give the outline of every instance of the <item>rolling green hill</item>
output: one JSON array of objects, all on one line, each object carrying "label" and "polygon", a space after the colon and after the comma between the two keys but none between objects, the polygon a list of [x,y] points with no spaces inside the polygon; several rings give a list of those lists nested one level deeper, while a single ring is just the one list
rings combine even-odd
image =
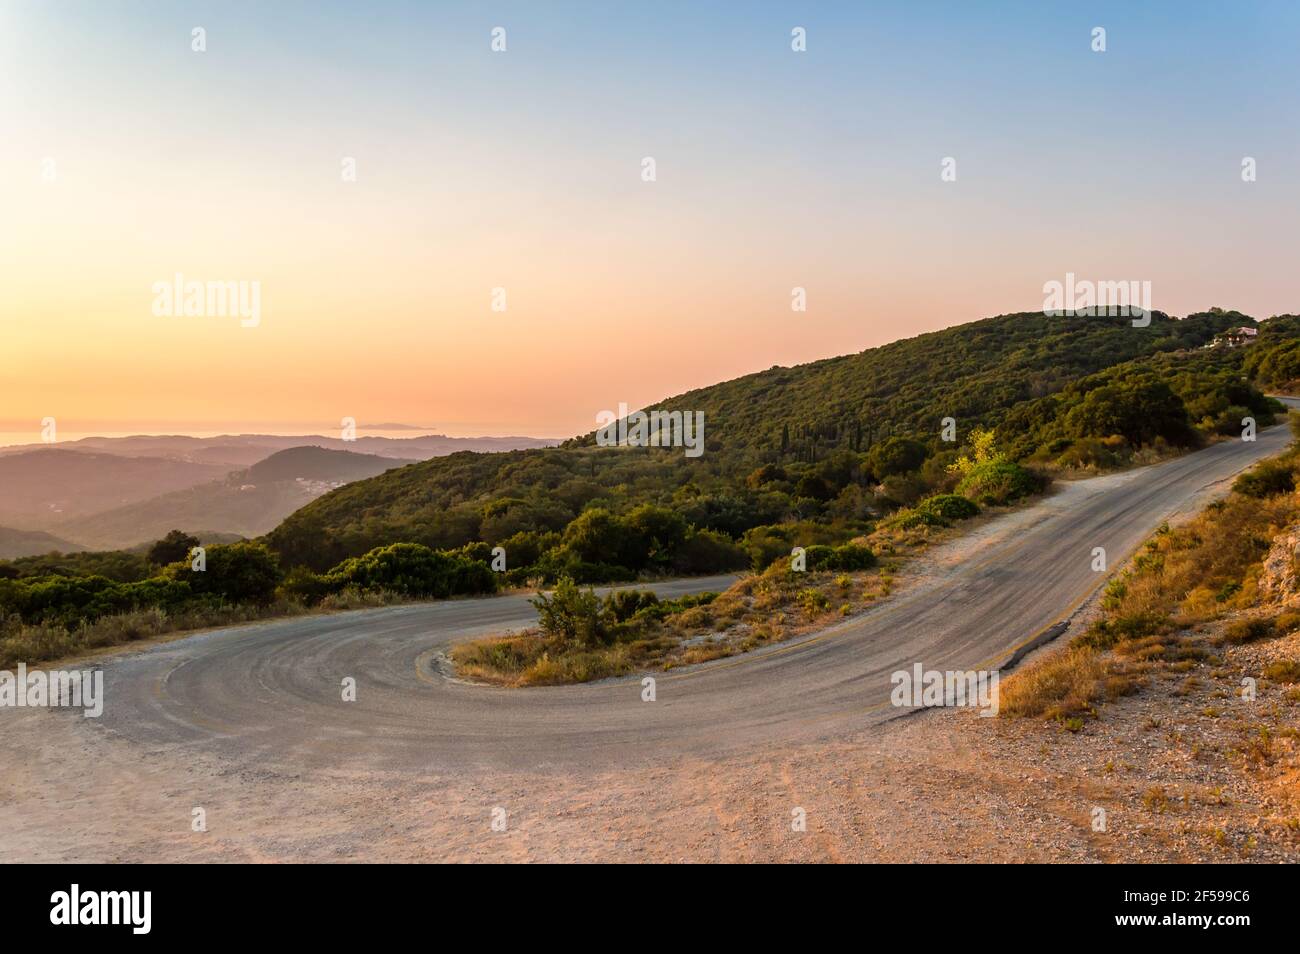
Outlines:
[{"label": "rolling green hill", "polygon": [[[616,561],[592,541],[593,523],[613,516],[605,535],[634,533],[653,542],[644,513],[631,524],[618,522],[644,504],[666,508],[686,525],[679,541],[704,530],[717,535],[697,545],[716,548],[766,525],[797,521],[853,527],[936,490],[951,489],[945,466],[957,457],[957,445],[939,440],[942,420],[954,418],[960,444],[976,427],[998,428],[998,446],[1047,465],[1079,445],[1079,467],[1115,463],[1087,442],[1110,439],[1104,450],[1113,458],[1146,445],[1186,447],[1221,429],[1241,405],[1266,417],[1269,403],[1241,379],[1241,353],[1203,349],[1218,333],[1253,319],[1217,309],[1179,320],[1156,312],[1146,328],[1134,328],[1127,318],[1052,318],[1035,312],[997,316],[841,357],[788,368],[777,367],[664,400],[653,409],[704,412],[706,452],[693,460],[678,449],[597,447],[593,432],[558,447],[496,454],[460,453],[402,468],[334,490],[291,515],[266,538],[285,563],[323,569],[376,547],[402,541],[449,549],[473,542],[500,543],[523,560],[596,563]],[[1140,424],[1147,406],[1159,412],[1150,428]],[[1086,413],[1070,413],[1096,390]],[[672,564],[676,570],[700,569],[689,562]]]}]

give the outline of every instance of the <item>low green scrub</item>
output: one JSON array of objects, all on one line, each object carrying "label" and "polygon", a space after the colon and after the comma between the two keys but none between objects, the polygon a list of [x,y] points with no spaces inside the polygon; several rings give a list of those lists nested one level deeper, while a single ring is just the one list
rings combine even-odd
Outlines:
[{"label": "low green scrub", "polygon": [[1170,628],[1170,620],[1168,616],[1153,612],[1139,612],[1128,615],[1120,615],[1104,617],[1095,623],[1074,641],[1079,645],[1099,649],[1108,649],[1123,641],[1140,639],[1167,632]]},{"label": "low green scrub", "polygon": [[943,528],[949,526],[949,522],[938,514],[916,508],[903,508],[881,523],[882,529],[912,530],[922,528]]},{"label": "low green scrub", "polygon": [[[0,656],[9,661],[37,662],[168,632],[304,612],[314,608],[328,610],[412,600],[495,592],[499,578],[487,564],[464,553],[445,553],[412,544],[396,544],[345,561],[326,574],[316,574],[302,567],[283,573],[275,554],[259,543],[242,542],[205,548],[201,570],[189,558],[163,566],[148,578],[124,581],[97,575],[0,576]],[[86,567],[122,566],[100,558],[86,563]]]},{"label": "low green scrub", "polygon": [[980,508],[976,503],[966,497],[959,494],[938,494],[922,500],[916,507],[916,511],[935,515],[946,521],[954,522],[975,517],[980,513]]},{"label": "low green scrub", "polygon": [[1232,488],[1235,492],[1257,499],[1283,493],[1291,493],[1296,489],[1295,464],[1292,460],[1271,459],[1262,462],[1236,479]]},{"label": "low green scrub", "polygon": [[[540,616],[538,629],[510,636],[486,638],[457,645],[450,654],[460,674],[481,681],[510,686],[549,685],[584,681],[641,670],[664,670],[726,657],[809,631],[864,608],[891,592],[891,573],[792,571],[787,560],[775,562],[761,574],[746,575],[723,593],[706,593],[665,600],[645,591],[620,590],[602,598],[566,579],[534,601]],[[848,566],[862,567],[875,558],[867,548],[853,545],[822,549]]]},{"label": "low green scrub", "polygon": [[1008,460],[996,460],[977,464],[963,477],[956,488],[958,494],[983,506],[1006,505],[1040,492],[1046,483],[1041,476],[1018,464]]},{"label": "low green scrub", "polygon": [[856,544],[846,544],[838,547],[820,546],[807,547],[805,553],[806,569],[810,571],[855,571],[869,569],[877,564],[877,558],[870,548]]},{"label": "low green scrub", "polygon": [[459,595],[475,595],[495,592],[497,584],[496,576],[486,563],[457,554],[438,551],[416,544],[396,544],[367,552],[364,556],[346,560],[322,577],[329,592],[337,592],[350,586],[362,590],[385,590],[413,598],[446,598]]},{"label": "low green scrub", "polygon": [[762,572],[780,560],[790,561],[794,547],[831,549],[845,545],[854,537],[858,535],[857,526],[818,523],[814,521],[800,521],[786,524],[762,526],[748,531],[741,542],[750,557],[750,568],[755,572]]}]

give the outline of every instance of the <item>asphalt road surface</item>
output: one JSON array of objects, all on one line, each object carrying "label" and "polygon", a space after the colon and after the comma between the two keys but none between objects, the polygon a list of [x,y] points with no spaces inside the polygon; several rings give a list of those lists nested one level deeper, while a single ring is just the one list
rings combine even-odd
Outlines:
[{"label": "asphalt road surface", "polygon": [[[509,596],[368,610],[215,631],[104,660],[106,699],[104,717],[83,724],[140,744],[140,751],[184,756],[186,749],[295,770],[354,768],[462,771],[627,766],[673,754],[711,755],[763,742],[820,737],[904,714],[890,704],[891,674],[919,663],[930,670],[994,668],[1078,607],[1106,578],[1093,569],[1093,548],[1105,547],[1110,568],[1118,567],[1164,519],[1195,511],[1231,476],[1286,445],[1289,428],[1263,430],[1256,442],[1231,441],[1155,466],[1065,485],[1035,507],[991,522],[987,540],[968,541],[959,556],[876,607],[813,636],[702,666],[656,675],[655,702],[642,701],[641,676],[578,686],[511,690],[468,685],[444,678],[433,663],[439,651],[467,638],[528,625],[536,617],[524,596]],[[724,588],[731,578],[721,577],[657,585],[663,595]],[[342,702],[342,680],[356,679],[357,701]]]}]

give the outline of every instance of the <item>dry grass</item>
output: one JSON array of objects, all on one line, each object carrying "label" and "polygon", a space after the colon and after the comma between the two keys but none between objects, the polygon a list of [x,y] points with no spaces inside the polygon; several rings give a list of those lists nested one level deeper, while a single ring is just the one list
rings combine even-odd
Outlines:
[{"label": "dry grass", "polygon": [[1284,494],[1262,499],[1233,494],[1179,527],[1160,529],[1135,560],[1133,567],[1108,586],[1105,605],[1112,619],[1170,618],[1175,626],[1184,627],[1220,618],[1224,613],[1254,606],[1258,598],[1258,572],[1272,540],[1300,514],[1295,495]]},{"label": "dry grass", "polygon": [[655,648],[650,641],[620,643],[594,649],[567,646],[561,641],[545,637],[533,630],[520,635],[471,641],[454,647],[450,655],[461,677],[491,684],[514,687],[577,683],[626,674],[652,656]]},{"label": "dry grass", "polygon": [[[1104,616],[1063,651],[1012,674],[1002,683],[1000,713],[1009,717],[1024,716],[1063,720],[1093,715],[1102,702],[1134,690],[1153,672],[1188,673],[1210,657],[1191,629],[1229,613],[1252,609],[1258,601],[1258,576],[1273,538],[1300,517],[1300,498],[1291,493],[1260,499],[1234,493],[1177,528],[1161,527],[1128,569],[1109,584],[1102,604]],[[1300,625],[1300,615],[1289,611],[1275,617],[1254,615],[1236,620],[1225,629],[1224,641],[1237,645],[1288,633]],[[1187,693],[1197,677],[1190,675],[1174,693]],[[1292,669],[1278,666],[1277,681],[1287,681]]]},{"label": "dry grass", "polygon": [[1292,659],[1281,659],[1268,664],[1263,670],[1264,677],[1274,682],[1292,684],[1300,682],[1300,661]]},{"label": "dry grass", "polygon": [[517,635],[479,639],[455,646],[449,654],[460,677],[503,686],[551,685],[582,682],[640,671],[666,670],[728,657],[822,628],[887,596],[893,587],[893,572],[888,568],[849,573],[793,572],[780,560],[764,573],[746,576],[707,604],[684,608],[662,618],[646,617],[620,627],[609,645],[590,648],[548,638],[534,628]]},{"label": "dry grass", "polygon": [[1072,646],[1064,652],[1049,656],[1015,673],[1001,684],[999,694],[999,714],[1009,717],[1038,717],[1061,720],[1093,712],[1095,705],[1109,695],[1118,695],[1130,685],[1113,673],[1102,653],[1088,647]]}]

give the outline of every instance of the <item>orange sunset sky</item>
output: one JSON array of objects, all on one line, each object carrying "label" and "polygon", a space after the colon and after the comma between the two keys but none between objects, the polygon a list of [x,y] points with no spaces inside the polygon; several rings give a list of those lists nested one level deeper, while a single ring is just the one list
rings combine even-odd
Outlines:
[{"label": "orange sunset sky", "polygon": [[[422,424],[453,435],[504,434],[563,437],[592,429],[598,410],[643,403],[751,371],[843,353],[990,315],[1043,307],[1042,285],[1071,271],[1083,278],[1152,281],[1154,307],[1178,315],[1219,304],[1262,317],[1296,310],[1293,217],[1300,194],[1300,130],[1281,18],[1295,28],[1295,8],[1105,4],[1077,13],[1062,5],[1025,4],[1017,17],[982,17],[967,4],[879,11],[759,3],[743,19],[684,4],[565,5],[562,17],[537,4],[392,5],[380,13],[342,4],[15,3],[0,5],[0,432],[38,432],[41,418],[53,415],[63,431],[331,429],[341,419]],[[153,283],[186,279],[261,282],[262,322],[245,329],[236,317],[155,316]],[[1093,20],[1108,27],[1107,53],[1089,50]],[[790,51],[792,25],[807,27],[808,52]],[[808,312],[791,312],[792,287],[807,288]],[[506,26],[508,51],[490,50],[490,30]],[[1258,181],[1241,181],[1244,156],[1258,159]],[[940,181],[940,161],[956,157],[957,181]],[[644,156],[656,158],[657,181],[641,180]],[[494,287],[506,288],[507,311],[490,309]],[[341,179],[343,157],[356,158],[356,182]],[[203,25],[207,51],[191,49],[192,28]]]}]

